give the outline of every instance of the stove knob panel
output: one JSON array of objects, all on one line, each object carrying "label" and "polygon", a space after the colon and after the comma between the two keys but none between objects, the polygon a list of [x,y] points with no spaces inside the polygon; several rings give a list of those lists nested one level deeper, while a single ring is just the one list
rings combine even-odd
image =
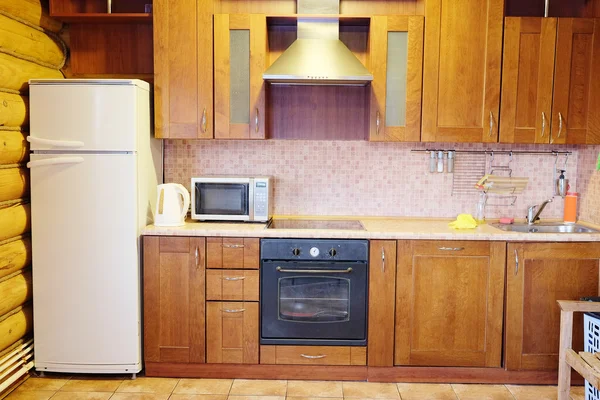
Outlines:
[{"label": "stove knob panel", "polygon": [[320,253],[319,249],[316,247],[312,247],[309,252],[312,257],[318,257]]},{"label": "stove knob panel", "polygon": [[292,254],[295,256],[299,256],[301,252],[299,248],[295,248],[293,249],[292,250]]},{"label": "stove knob panel", "polygon": [[329,251],[329,255],[332,257],[335,257],[337,254],[337,250],[333,248],[332,247]]}]

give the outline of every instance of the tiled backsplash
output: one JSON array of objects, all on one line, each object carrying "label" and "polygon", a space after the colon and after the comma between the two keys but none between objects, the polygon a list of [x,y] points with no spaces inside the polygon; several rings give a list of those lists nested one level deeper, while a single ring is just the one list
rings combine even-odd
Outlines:
[{"label": "tiled backsplash", "polygon": [[[469,194],[452,195],[453,173],[429,173],[429,155],[425,153],[414,153],[409,150],[428,148],[466,150],[492,149],[497,150],[554,150],[554,146],[415,143],[375,143],[363,141],[305,141],[301,140],[223,141],[165,140],[165,182],[176,182],[190,188],[190,177],[215,174],[254,175],[272,175],[275,179],[274,211],[276,215],[343,215],[453,217],[460,213],[474,213],[479,196],[475,190]],[[519,196],[514,206],[487,206],[485,215],[490,218],[503,216],[524,217],[528,206],[552,197],[555,157],[548,155],[523,155],[515,154],[511,164],[514,176],[530,177],[528,187]],[[600,185],[600,173],[593,172],[599,147],[564,146],[559,149],[573,151],[568,160],[566,177],[570,180],[571,190],[578,190],[583,194],[580,203],[582,216],[589,220],[598,220]],[[562,218],[563,200],[557,196],[544,212],[545,217]],[[495,161],[502,164],[508,160],[508,156],[497,155]],[[561,156],[559,165],[565,161]],[[490,156],[487,156],[487,170]],[[578,185],[580,179],[584,185]]]},{"label": "tiled backsplash", "polygon": [[579,192],[580,196],[579,218],[583,220],[595,223],[600,224],[600,171],[596,171],[597,158],[600,151],[600,146],[590,146],[579,149],[578,172],[578,184],[577,188]]}]

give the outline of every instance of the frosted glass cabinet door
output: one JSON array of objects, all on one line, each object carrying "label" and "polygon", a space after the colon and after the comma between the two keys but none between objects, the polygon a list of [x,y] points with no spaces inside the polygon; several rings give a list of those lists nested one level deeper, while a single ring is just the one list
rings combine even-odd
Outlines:
[{"label": "frosted glass cabinet door", "polygon": [[423,44],[424,16],[376,16],[371,19],[370,36],[370,49],[371,65],[374,78],[372,84],[370,136],[371,141],[420,141]]},{"label": "frosted glass cabinet door", "polygon": [[214,52],[215,112],[215,138],[228,139],[256,139],[265,138],[265,102],[264,85],[262,74],[266,67],[267,48],[266,23],[266,16],[255,14],[216,14],[214,18]]}]

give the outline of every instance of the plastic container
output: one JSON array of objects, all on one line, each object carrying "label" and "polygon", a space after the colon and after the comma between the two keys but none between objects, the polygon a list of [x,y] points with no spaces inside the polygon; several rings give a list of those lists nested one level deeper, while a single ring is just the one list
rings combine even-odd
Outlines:
[{"label": "plastic container", "polygon": [[485,207],[487,198],[485,193],[481,191],[479,200],[476,206],[476,209],[474,218],[478,224],[484,224],[485,222]]},{"label": "plastic container", "polygon": [[565,223],[575,223],[577,219],[577,203],[578,193],[574,192],[567,192],[567,193],[564,199],[564,217],[563,219]]},{"label": "plastic container", "polygon": [[[600,315],[596,313],[584,313],[584,351],[592,353],[600,352]],[[585,400],[600,400],[600,391],[597,389],[586,380],[585,383]],[[579,300],[599,302],[600,301],[600,297],[590,297],[586,298],[582,298]]]}]

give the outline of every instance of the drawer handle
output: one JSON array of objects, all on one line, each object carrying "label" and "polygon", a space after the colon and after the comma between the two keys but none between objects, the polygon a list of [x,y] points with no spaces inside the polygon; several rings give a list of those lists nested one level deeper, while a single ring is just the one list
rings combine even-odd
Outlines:
[{"label": "drawer handle", "polygon": [[438,250],[445,251],[460,251],[464,250],[464,247],[439,247]]},{"label": "drawer handle", "polygon": [[245,310],[245,308],[241,308],[243,309],[222,309],[223,312],[230,313],[237,313],[244,312]]},{"label": "drawer handle", "polygon": [[242,244],[222,244],[221,246],[225,248],[243,248],[246,246]]},{"label": "drawer handle", "polygon": [[246,278],[243,276],[241,277],[224,277],[221,279],[228,281],[236,281],[243,280]]},{"label": "drawer handle", "polygon": [[321,359],[326,357],[326,355],[314,355],[316,356],[304,354],[300,354],[300,356],[309,359]]},{"label": "drawer handle", "polygon": [[344,270],[316,270],[294,269],[285,269],[280,266],[277,266],[276,269],[277,272],[288,273],[303,273],[314,274],[345,273],[350,273],[354,270],[350,267]]}]

